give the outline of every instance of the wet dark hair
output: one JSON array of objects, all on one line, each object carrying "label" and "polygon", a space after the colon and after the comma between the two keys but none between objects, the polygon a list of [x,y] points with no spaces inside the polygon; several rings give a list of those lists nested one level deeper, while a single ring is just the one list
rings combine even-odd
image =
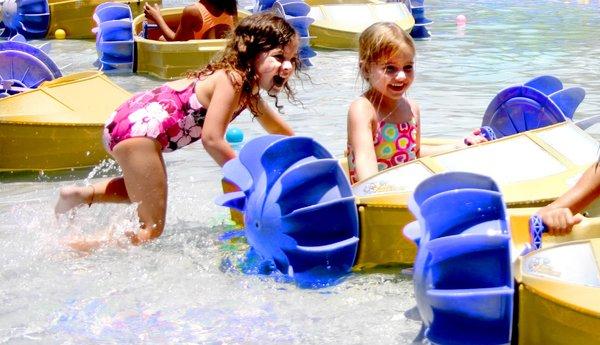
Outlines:
[{"label": "wet dark hair", "polygon": [[[241,82],[232,75],[231,79],[236,89],[241,89],[241,96],[242,104],[249,107],[254,114],[260,97],[259,92],[255,90],[259,82],[259,78],[255,70],[255,63],[259,55],[274,49],[281,48],[299,39],[297,32],[285,19],[270,12],[264,12],[249,16],[241,20],[234,30],[228,35],[228,43],[222,52],[216,56],[214,60],[201,70],[190,73],[188,76],[196,78],[209,75],[220,69],[239,74]],[[294,99],[294,93],[287,83],[282,87],[289,99]],[[294,59],[296,76],[300,67],[298,59]],[[282,109],[277,103],[277,97],[275,97],[277,109]]]},{"label": "wet dark hair", "polygon": [[237,16],[237,4],[236,0],[202,0],[207,3],[218,9],[220,9],[224,11],[228,14]]}]

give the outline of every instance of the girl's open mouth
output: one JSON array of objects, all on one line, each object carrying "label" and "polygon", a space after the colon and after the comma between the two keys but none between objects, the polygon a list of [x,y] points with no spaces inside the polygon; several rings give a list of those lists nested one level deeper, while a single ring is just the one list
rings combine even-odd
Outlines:
[{"label": "girl's open mouth", "polygon": [[277,75],[273,77],[273,82],[274,86],[281,87],[285,83],[285,79],[282,77],[278,75]]}]

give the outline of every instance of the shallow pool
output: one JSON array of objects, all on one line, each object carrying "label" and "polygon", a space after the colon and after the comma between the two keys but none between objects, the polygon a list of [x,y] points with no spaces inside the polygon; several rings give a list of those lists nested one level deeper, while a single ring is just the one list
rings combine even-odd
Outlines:
[{"label": "shallow pool", "polygon": [[[228,210],[214,205],[213,198],[220,194],[220,170],[198,144],[166,156],[170,186],[167,228],[161,239],[141,248],[106,248],[85,256],[66,249],[62,241],[73,234],[90,233],[110,226],[118,230],[136,223],[134,207],[96,205],[78,210],[76,218],[55,220],[52,209],[59,187],[74,183],[82,184],[114,173],[114,168],[102,165],[92,171],[32,175],[2,176],[0,191],[0,343],[44,343],[48,344],[111,343],[303,344],[387,344],[410,343],[421,326],[404,313],[414,305],[412,282],[397,268],[351,275],[338,285],[318,290],[302,290],[293,285],[242,274],[222,266],[222,259],[238,252],[218,239],[229,227]],[[409,94],[421,104],[424,136],[449,136],[457,138],[478,126],[489,102],[501,88],[523,82],[542,74],[556,75],[568,86],[583,86],[588,92],[575,117],[579,118],[600,114],[600,12],[598,1],[509,0],[500,2],[479,0],[454,2],[427,0],[427,16],[433,20],[431,40],[417,42],[417,79]],[[355,52],[320,51],[306,77],[295,85],[301,105],[285,104],[286,117],[298,134],[313,136],[335,155],[341,155],[345,145],[347,104],[361,92]],[[53,41],[51,54],[66,74],[91,68],[96,55],[93,41]],[[131,92],[157,86],[161,81],[141,76],[121,75],[110,78]],[[258,123],[243,115],[236,123],[249,139],[263,133]],[[465,28],[457,28],[454,21],[458,14],[464,14],[468,22]]]}]

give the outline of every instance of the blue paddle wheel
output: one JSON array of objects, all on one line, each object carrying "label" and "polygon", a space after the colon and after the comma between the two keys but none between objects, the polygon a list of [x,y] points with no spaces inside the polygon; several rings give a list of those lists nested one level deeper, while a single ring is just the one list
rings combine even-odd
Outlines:
[{"label": "blue paddle wheel", "polygon": [[133,21],[131,9],[128,5],[121,3],[106,2],[97,6],[94,12],[93,18],[97,25],[92,31],[96,33],[96,47],[98,55],[98,63],[100,70],[107,71],[123,71],[132,72],[134,68],[134,54],[135,46],[133,36]]},{"label": "blue paddle wheel", "polygon": [[436,175],[422,182],[415,190],[409,202],[409,208],[418,220],[406,226],[404,234],[418,243],[419,248],[415,262],[413,280],[418,309],[425,328],[425,336],[434,344],[510,344],[512,329],[514,288],[511,253],[511,240],[504,200],[496,184],[490,177],[470,173],[452,172]]},{"label": "blue paddle wheel", "polygon": [[0,98],[38,87],[42,83],[62,76],[60,70],[53,60],[46,54],[49,47],[48,43],[38,48],[27,43],[25,38],[19,34],[6,41],[0,41]]},{"label": "blue paddle wheel", "polygon": [[482,122],[482,126],[489,126],[498,138],[542,127],[572,119],[575,111],[585,96],[585,90],[579,87],[563,88],[562,82],[556,77],[544,75],[534,78],[523,84],[509,87],[500,91],[491,102],[485,112]]},{"label": "blue paddle wheel", "polygon": [[415,21],[415,25],[411,31],[410,34],[413,38],[418,40],[428,39],[432,36],[427,28],[427,26],[433,23],[433,21],[425,17],[425,9],[424,0],[406,0],[405,2],[408,6]]},{"label": "blue paddle wheel", "polygon": [[268,135],[251,140],[239,151],[239,157],[227,162],[223,168],[224,178],[239,188],[239,191],[226,194],[216,199],[218,204],[242,211],[244,215],[244,233],[253,252],[263,260],[261,267],[274,269],[291,278],[301,287],[319,287],[332,284],[348,273],[353,265],[358,248],[358,213],[350,185],[338,161],[323,147],[312,139],[304,137],[287,137],[279,135]]},{"label": "blue paddle wheel", "polygon": [[317,54],[310,46],[310,40],[309,27],[315,20],[307,16],[310,11],[310,6],[301,0],[257,0],[253,9],[253,12],[259,12],[272,9],[277,13],[288,21],[296,30],[300,36],[299,57],[302,66],[312,66],[310,59],[316,56]]},{"label": "blue paddle wheel", "polygon": [[10,37],[19,34],[28,39],[44,38],[49,28],[50,16],[49,4],[47,0],[0,0],[0,36],[5,37]]}]

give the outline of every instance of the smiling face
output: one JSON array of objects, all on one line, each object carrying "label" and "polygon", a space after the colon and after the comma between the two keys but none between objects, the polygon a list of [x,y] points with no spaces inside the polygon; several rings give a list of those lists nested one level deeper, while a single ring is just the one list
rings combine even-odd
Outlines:
[{"label": "smiling face", "polygon": [[411,50],[407,49],[396,55],[379,61],[371,63],[365,67],[364,76],[369,82],[372,89],[385,97],[393,99],[398,99],[402,97],[413,82],[415,77],[414,66],[414,55]]},{"label": "smiling face", "polygon": [[282,47],[269,50],[258,55],[255,62],[255,67],[259,81],[259,88],[266,90],[269,95],[273,96],[279,93],[292,75],[297,65],[297,60],[299,41],[296,36],[290,43]]}]

